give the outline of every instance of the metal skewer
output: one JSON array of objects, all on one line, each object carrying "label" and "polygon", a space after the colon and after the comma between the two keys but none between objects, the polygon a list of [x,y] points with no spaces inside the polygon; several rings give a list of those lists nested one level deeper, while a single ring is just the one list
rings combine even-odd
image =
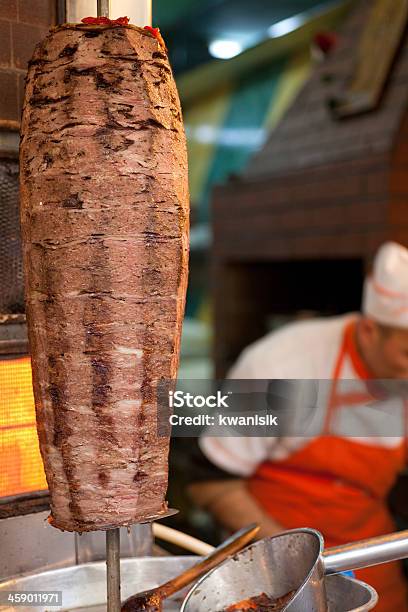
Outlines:
[{"label": "metal skewer", "polygon": [[[106,531],[106,554],[107,576],[107,612],[120,612],[121,608],[121,598],[120,594],[121,590],[120,571],[120,529],[117,528]],[[104,16],[109,18],[110,14],[110,0],[97,0],[97,16],[100,17]]]},{"label": "metal skewer", "polygon": [[120,528],[117,528],[106,531],[106,554],[107,576],[107,612],[120,612],[121,608],[121,597],[120,593],[121,589],[120,580]]},{"label": "metal skewer", "polygon": [[[107,612],[120,612],[121,608],[121,598],[120,593],[121,589],[120,572],[120,529],[117,528],[106,531],[106,554],[107,576]],[[110,17],[110,0],[97,0],[97,17]]]},{"label": "metal skewer", "polygon": [[98,17],[104,16],[109,18],[110,12],[110,0],[97,0],[97,13]]}]

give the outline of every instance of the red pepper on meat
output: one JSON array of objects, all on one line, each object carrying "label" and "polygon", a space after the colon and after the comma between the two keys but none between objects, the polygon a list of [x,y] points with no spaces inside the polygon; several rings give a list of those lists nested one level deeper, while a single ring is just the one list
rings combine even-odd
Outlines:
[{"label": "red pepper on meat", "polygon": [[144,26],[145,31],[146,30],[159,41],[160,45],[166,50],[166,46],[161,34],[159,28],[155,28],[151,26]]},{"label": "red pepper on meat", "polygon": [[104,16],[99,17],[86,17],[81,20],[82,23],[90,25],[109,25],[113,26],[118,25],[128,25],[129,21],[129,17],[121,17],[117,19],[112,20]]},{"label": "red pepper on meat", "polygon": [[129,18],[125,16],[126,17],[121,17],[113,21],[114,24],[121,25],[128,25],[129,23]]},{"label": "red pepper on meat", "polygon": [[159,28],[155,28],[151,26],[144,26],[144,29],[149,31],[154,37],[159,38],[160,32]]}]

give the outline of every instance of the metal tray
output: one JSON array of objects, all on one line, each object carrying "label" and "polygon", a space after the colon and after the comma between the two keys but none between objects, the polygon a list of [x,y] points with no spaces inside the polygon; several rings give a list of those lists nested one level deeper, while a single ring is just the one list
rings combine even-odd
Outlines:
[{"label": "metal tray", "polygon": [[[9,580],[0,584],[0,593],[6,591],[62,591],[62,606],[0,606],[1,612],[51,612],[55,611],[86,612],[106,612],[106,562],[84,564],[46,572],[28,575]],[[121,559],[122,600],[137,592],[154,587],[177,575],[197,561],[197,557],[193,556],[177,557],[153,557]],[[180,610],[181,603],[187,591],[186,589],[164,603],[165,612],[175,612]]]}]

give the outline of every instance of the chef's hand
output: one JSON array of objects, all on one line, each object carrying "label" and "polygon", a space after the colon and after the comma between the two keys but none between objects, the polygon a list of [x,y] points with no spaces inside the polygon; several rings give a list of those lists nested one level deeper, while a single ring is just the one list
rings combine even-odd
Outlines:
[{"label": "chef's hand", "polygon": [[189,486],[188,490],[194,502],[202,508],[208,510],[217,521],[224,527],[234,532],[250,523],[257,523],[260,527],[259,538],[271,536],[284,531],[283,527],[265,512],[249,491],[244,480],[238,479],[201,482]]}]

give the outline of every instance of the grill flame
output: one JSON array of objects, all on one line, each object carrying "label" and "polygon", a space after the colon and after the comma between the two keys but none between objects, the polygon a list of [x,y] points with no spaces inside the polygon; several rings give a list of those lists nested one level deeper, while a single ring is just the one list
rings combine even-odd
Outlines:
[{"label": "grill flame", "polygon": [[35,414],[35,407],[32,386],[31,361],[29,357],[0,359],[0,497],[48,489],[38,443]]}]

